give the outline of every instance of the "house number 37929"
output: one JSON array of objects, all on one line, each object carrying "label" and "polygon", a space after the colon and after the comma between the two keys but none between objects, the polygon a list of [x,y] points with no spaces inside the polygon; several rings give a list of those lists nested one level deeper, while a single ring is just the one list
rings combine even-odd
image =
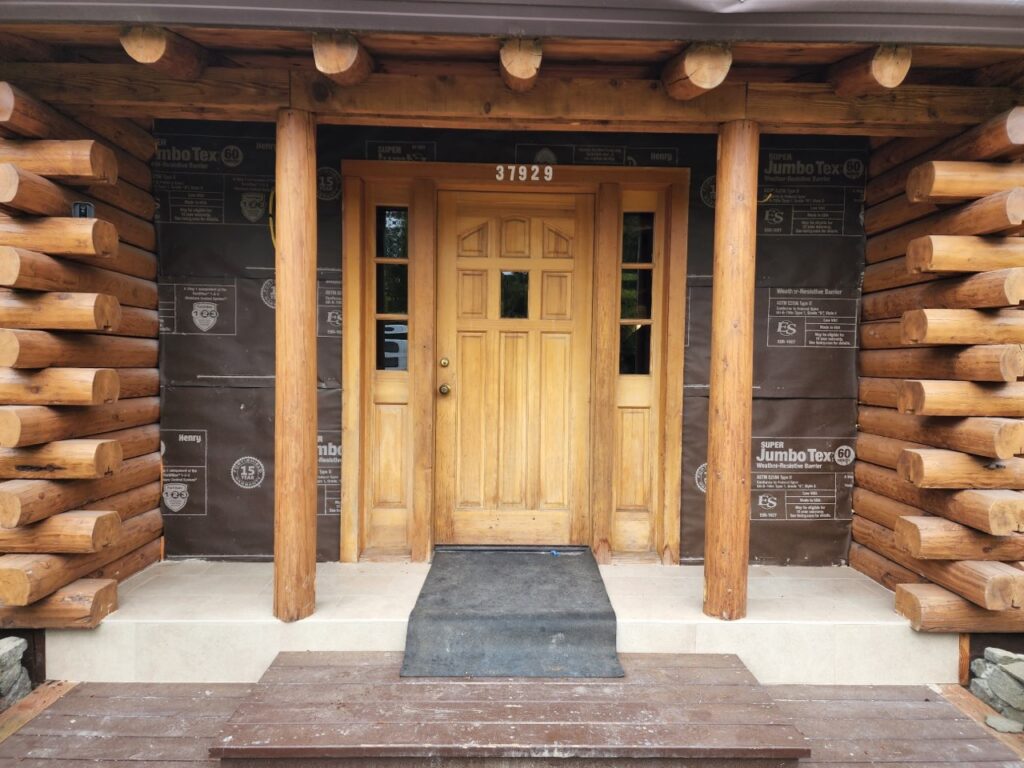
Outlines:
[{"label": "house number 37929", "polygon": [[503,164],[495,165],[495,179],[500,182],[535,182],[539,181],[548,182],[553,181],[554,170],[552,165]]}]

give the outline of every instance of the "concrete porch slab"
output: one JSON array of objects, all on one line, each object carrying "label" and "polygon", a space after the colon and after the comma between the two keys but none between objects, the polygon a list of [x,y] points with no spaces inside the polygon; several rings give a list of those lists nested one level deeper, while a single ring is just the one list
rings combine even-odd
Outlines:
[{"label": "concrete porch slab", "polygon": [[[94,630],[47,631],[47,671],[50,678],[97,682],[256,682],[280,651],[402,651],[407,621],[429,566],[402,562],[318,565],[317,613],[302,621],[284,625],[272,617],[272,564],[230,562],[165,561],[124,582],[119,591],[120,608]],[[668,567],[652,564],[613,564],[600,568],[618,619],[618,649],[625,653],[736,653],[762,683],[905,685],[957,682],[958,637],[915,633],[894,611],[892,594],[850,568],[751,567],[748,618],[730,623],[711,619],[701,613],[702,567]]]}]

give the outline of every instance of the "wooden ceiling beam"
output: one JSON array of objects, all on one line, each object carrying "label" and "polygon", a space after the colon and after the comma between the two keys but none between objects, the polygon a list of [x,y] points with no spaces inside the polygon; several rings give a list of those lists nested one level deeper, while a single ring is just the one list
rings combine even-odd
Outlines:
[{"label": "wooden ceiling beam", "polygon": [[542,44],[539,40],[519,38],[515,38],[504,41],[499,52],[499,69],[502,79],[511,90],[518,92],[526,92],[533,88],[538,78],[543,56]]},{"label": "wooden ceiling beam", "polygon": [[361,83],[373,72],[375,65],[373,58],[356,37],[346,32],[313,32],[312,37],[312,48],[315,67],[321,73],[342,86],[352,86]]},{"label": "wooden ceiling beam", "polygon": [[126,53],[136,62],[150,66],[157,71],[177,79],[192,80],[199,78],[205,69],[209,58],[206,49],[177,33],[161,27],[151,26],[135,26],[125,28],[120,35],[120,42]]},{"label": "wooden ceiling beam", "polygon": [[48,43],[6,31],[0,31],[0,61],[20,62],[51,62],[60,60],[61,56],[58,50]]},{"label": "wooden ceiling beam", "polygon": [[829,67],[827,75],[837,94],[844,97],[856,97],[893,89],[900,85],[906,78],[911,66],[912,52],[910,46],[886,44],[867,50],[838,62]]},{"label": "wooden ceiling beam", "polygon": [[733,56],[729,46],[715,43],[694,43],[668,62],[663,69],[661,79],[668,96],[680,101],[687,101],[697,97],[721,85],[725,80],[732,64]]}]

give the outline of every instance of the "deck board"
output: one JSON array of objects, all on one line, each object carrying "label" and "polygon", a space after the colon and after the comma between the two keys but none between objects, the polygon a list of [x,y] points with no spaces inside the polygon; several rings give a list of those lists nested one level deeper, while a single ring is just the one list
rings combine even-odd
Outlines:
[{"label": "deck board", "polygon": [[[558,728],[583,724],[592,741],[625,727],[634,729],[638,740],[688,741],[691,747],[723,726],[740,725],[752,745],[770,723],[793,726],[808,739],[812,757],[799,761],[800,768],[866,768],[870,766],[921,768],[1024,768],[1012,751],[927,687],[760,686],[743,683],[701,683],[699,675],[688,684],[671,686],[650,675],[647,683],[533,681],[526,688],[510,680],[435,681],[372,683],[369,678],[339,687],[330,683],[257,685],[239,684],[81,684],[0,745],[0,765],[36,768],[213,768],[221,763],[207,755],[219,732],[231,721],[244,728],[270,722],[289,732],[297,722],[311,731],[336,735],[388,725],[410,734],[409,742],[427,733],[435,740],[439,725],[455,721],[461,737],[500,732],[514,713],[519,724],[528,724],[536,738],[558,737]],[[684,671],[688,669],[723,670],[743,668],[733,656],[689,656],[641,657],[635,669]],[[282,656],[280,667],[346,666],[343,660],[322,658],[314,665],[296,656]],[[350,654],[366,670],[396,662],[378,655]],[[536,760],[534,765],[594,766],[594,761]],[[370,759],[373,765],[400,767],[404,762]],[[648,765],[625,758],[617,766]],[[661,727],[651,729],[657,713]],[[664,759],[650,765],[670,766]]]}]

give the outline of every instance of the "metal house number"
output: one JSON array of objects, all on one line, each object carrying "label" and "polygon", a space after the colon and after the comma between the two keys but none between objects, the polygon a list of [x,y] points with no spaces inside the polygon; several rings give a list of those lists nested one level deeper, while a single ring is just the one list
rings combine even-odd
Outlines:
[{"label": "metal house number", "polygon": [[552,182],[554,173],[553,165],[546,165],[504,164],[495,165],[495,181],[512,183],[521,182]]}]

